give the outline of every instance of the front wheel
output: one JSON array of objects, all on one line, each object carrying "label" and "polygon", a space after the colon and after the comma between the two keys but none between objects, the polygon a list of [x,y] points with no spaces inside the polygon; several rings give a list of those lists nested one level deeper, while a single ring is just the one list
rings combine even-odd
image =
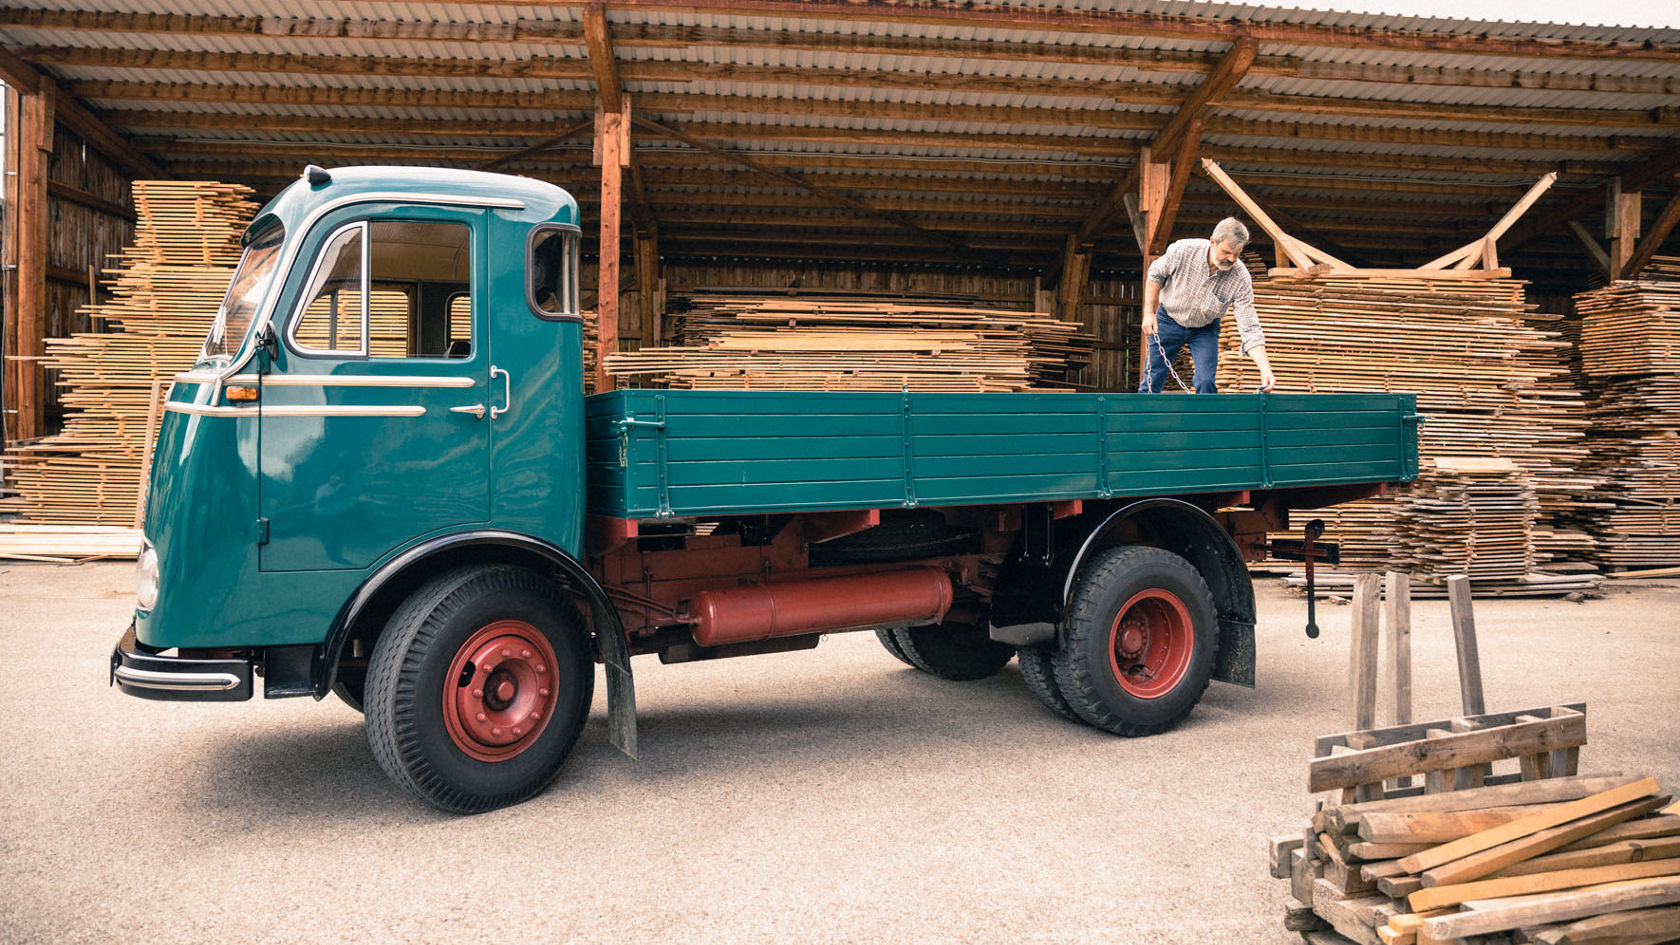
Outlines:
[{"label": "front wheel", "polygon": [[1189,714],[1209,683],[1217,641],[1217,614],[1211,591],[1195,568],[1181,556],[1157,548],[1129,547],[1106,550],[1093,560],[1082,577],[1067,619],[1068,637],[1065,645],[1052,657],[1058,688],[1078,717],[1101,729],[1128,736],[1152,735],[1168,729]]},{"label": "front wheel", "polygon": [[553,780],[578,738],[593,696],[594,670],[589,638],[570,604],[553,584],[526,570],[502,566],[474,566],[449,572],[424,585],[397,609],[374,648],[365,686],[366,734],[377,762],[394,781],[434,806],[450,812],[473,813],[517,803],[537,794]]}]

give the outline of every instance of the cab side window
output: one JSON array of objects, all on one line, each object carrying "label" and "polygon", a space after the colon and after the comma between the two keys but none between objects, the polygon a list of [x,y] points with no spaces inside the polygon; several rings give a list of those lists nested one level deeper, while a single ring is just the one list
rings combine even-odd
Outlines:
[{"label": "cab side window", "polygon": [[379,358],[460,358],[472,354],[471,231],[465,223],[429,221],[377,220],[348,224],[329,237],[309,283],[304,308],[294,323],[292,342],[303,354]]},{"label": "cab side window", "polygon": [[551,317],[577,316],[579,312],[579,234],[573,230],[546,226],[535,231],[531,237],[528,265],[528,279],[529,303],[538,314]]}]

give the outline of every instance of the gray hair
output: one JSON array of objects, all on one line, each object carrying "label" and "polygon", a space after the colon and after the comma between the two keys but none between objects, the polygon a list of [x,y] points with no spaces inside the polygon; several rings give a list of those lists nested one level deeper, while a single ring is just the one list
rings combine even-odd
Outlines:
[{"label": "gray hair", "polygon": [[1213,244],[1229,243],[1239,250],[1250,242],[1250,235],[1246,226],[1235,217],[1227,217],[1219,222],[1213,230],[1212,239]]}]

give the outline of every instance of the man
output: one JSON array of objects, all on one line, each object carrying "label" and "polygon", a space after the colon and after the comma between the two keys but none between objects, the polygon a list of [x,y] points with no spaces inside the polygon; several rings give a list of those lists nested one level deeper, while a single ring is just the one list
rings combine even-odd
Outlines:
[{"label": "man", "polygon": [[1225,218],[1215,227],[1211,239],[1194,238],[1176,241],[1150,266],[1144,286],[1142,326],[1146,351],[1139,393],[1164,391],[1170,365],[1182,347],[1188,344],[1194,363],[1193,389],[1198,393],[1214,393],[1221,317],[1234,305],[1242,349],[1261,371],[1260,388],[1271,391],[1276,381],[1265,350],[1263,333],[1254,307],[1252,281],[1248,271],[1238,260],[1249,239],[1248,229],[1235,218]]}]

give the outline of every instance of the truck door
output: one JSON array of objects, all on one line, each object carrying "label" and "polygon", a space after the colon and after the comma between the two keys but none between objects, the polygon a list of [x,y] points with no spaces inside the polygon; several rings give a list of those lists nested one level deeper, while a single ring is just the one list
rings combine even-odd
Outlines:
[{"label": "truck door", "polygon": [[415,536],[488,520],[490,427],[502,393],[501,376],[493,378],[486,336],[486,300],[475,295],[486,260],[483,211],[449,208],[364,205],[326,216],[306,236],[273,318],[280,343],[273,370],[259,377],[259,566],[270,571],[361,569]]}]

